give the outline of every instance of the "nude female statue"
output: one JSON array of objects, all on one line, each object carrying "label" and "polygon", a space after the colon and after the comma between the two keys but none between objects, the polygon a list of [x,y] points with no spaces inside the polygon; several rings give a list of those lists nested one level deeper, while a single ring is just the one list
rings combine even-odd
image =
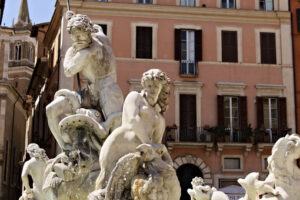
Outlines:
[{"label": "nude female statue", "polygon": [[[43,176],[45,169],[47,165],[48,158],[46,154],[44,149],[40,148],[37,144],[33,143],[30,143],[27,148],[27,152],[31,158],[30,160],[26,161],[23,168],[21,178],[22,176],[22,181],[25,188],[25,190],[19,200],[25,200],[33,198],[33,199],[40,200],[45,200],[42,190],[43,184]],[[33,187],[31,188],[30,189],[29,180],[28,176],[30,175],[33,181]]]},{"label": "nude female statue", "polygon": [[165,128],[165,120],[163,116],[168,106],[169,86],[170,81],[165,74],[165,73],[158,69],[151,69],[143,74],[141,83],[144,88],[141,93],[135,92],[129,93],[124,102],[122,118],[122,125],[113,131],[108,137],[104,143],[100,155],[100,163],[101,171],[96,183],[96,189],[103,189],[105,188],[110,175],[118,160],[123,156],[129,153],[136,152],[136,147],[144,143],[150,144],[155,143],[161,143]]},{"label": "nude female statue", "polygon": [[91,109],[100,111],[98,115],[92,118],[99,118],[99,121],[103,127],[103,134],[107,134],[120,125],[121,121],[121,112],[124,99],[123,98],[122,92],[116,82],[116,67],[114,57],[109,40],[103,32],[101,27],[97,25],[93,25],[90,20],[86,15],[76,14],[68,10],[67,15],[68,22],[67,29],[71,36],[72,46],[67,50],[64,61],[64,71],[66,76],[69,77],[81,72],[84,77],[88,79],[88,84],[87,89],[79,93],[65,89],[59,90],[55,95],[55,99],[47,106],[46,111],[50,129],[59,145],[63,150],[68,149],[73,142],[71,138],[66,134],[62,134],[59,128],[59,122],[68,115],[92,113],[97,112],[89,112]]}]

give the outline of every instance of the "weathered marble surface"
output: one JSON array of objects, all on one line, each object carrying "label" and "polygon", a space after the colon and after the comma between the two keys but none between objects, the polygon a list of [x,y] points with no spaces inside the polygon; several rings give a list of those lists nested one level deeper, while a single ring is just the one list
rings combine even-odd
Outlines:
[{"label": "weathered marble surface", "polygon": [[[181,192],[180,185],[173,166],[172,160],[165,146],[161,144],[162,139],[165,129],[165,120],[163,116],[167,108],[170,90],[169,86],[170,80],[163,71],[156,69],[152,69],[144,73],[142,79],[143,92],[131,92],[127,97],[123,105],[123,97],[120,89],[115,80],[115,61],[109,41],[102,31],[101,26],[93,25],[87,16],[67,12],[68,23],[67,27],[73,42],[65,55],[64,68],[66,76],[73,76],[80,71],[88,80],[88,88],[79,92],[62,89],[57,92],[53,101],[46,108],[49,126],[55,138],[62,150],[61,154],[46,162],[34,181],[37,185],[37,194],[34,193],[34,199],[61,200],[79,200],[90,199],[117,200],[121,199],[128,200],[179,200]],[[27,188],[22,198],[26,199],[32,193]],[[27,173],[23,176],[36,175]],[[41,166],[41,164],[34,164],[33,166]],[[24,178],[24,184],[26,185],[26,178]]]},{"label": "weathered marble surface", "polygon": [[[28,155],[29,153],[30,159],[31,160],[26,161],[23,167],[22,174],[22,181],[25,188],[26,189],[22,192],[22,196],[18,199],[21,200],[26,200],[30,199],[41,200],[46,200],[46,199],[43,194],[42,190],[43,184],[43,175],[47,164],[48,158],[44,150],[40,148],[37,144],[32,143],[28,145],[27,150]],[[32,176],[31,177],[33,181],[33,186],[34,187],[30,188],[28,176]]]},{"label": "weathered marble surface", "polygon": [[246,191],[246,196],[240,200],[255,200],[259,199],[259,195],[263,195],[261,199],[268,200],[296,200],[300,199],[300,193],[298,190],[300,183],[300,170],[298,165],[297,167],[297,161],[300,157],[300,139],[299,135],[294,134],[292,135],[287,135],[277,141],[273,147],[271,156],[268,159],[268,168],[269,174],[264,181],[258,181],[258,173],[251,173],[247,175],[245,179],[239,179],[238,181]]},{"label": "weathered marble surface", "polygon": [[[75,14],[70,11],[67,14],[68,23],[67,29],[71,36],[72,41],[72,45],[67,51],[64,60],[64,71],[66,76],[73,76],[80,72],[88,81],[88,87],[79,93],[65,89],[59,90],[55,95],[55,99],[46,108],[49,127],[60,147],[64,150],[73,150],[72,130],[71,134],[66,127],[71,123],[75,123],[79,124],[82,121],[80,115],[85,115],[90,117],[84,119],[86,123],[90,124],[91,128],[90,132],[94,132],[91,144],[100,151],[103,140],[106,136],[121,124],[121,112],[124,99],[121,91],[119,87],[116,83],[116,67],[115,60],[108,37],[103,33],[102,29],[99,25],[93,24],[87,16],[79,14]],[[94,126],[98,123],[100,125]],[[63,121],[67,116],[68,118]]]},{"label": "weathered marble surface", "polygon": [[[108,137],[104,143],[100,155],[100,161],[101,171],[97,181],[97,191],[90,195],[89,199],[93,200],[98,199],[112,200],[123,199],[134,199],[149,200],[166,199],[179,200],[181,192],[179,182],[177,178],[176,173],[172,166],[172,160],[165,146],[160,144],[162,139],[165,128],[165,121],[162,114],[166,111],[168,105],[169,87],[169,80],[163,72],[157,69],[151,69],[143,74],[142,83],[143,89],[141,93],[135,92],[131,92],[125,99],[122,118],[122,125],[114,131]],[[120,187],[118,182],[121,178],[117,174],[126,174],[127,184],[122,183]],[[111,192],[112,188],[119,188],[118,192],[114,191],[112,196]],[[128,160],[127,156],[137,158]],[[132,188],[129,196],[127,190]]]},{"label": "weathered marble surface", "polygon": [[204,185],[204,182],[202,178],[200,177],[196,177],[191,181],[193,189],[188,189],[187,191],[191,198],[191,200],[229,200],[228,196],[223,192],[219,191],[217,191],[217,189],[208,185]]}]

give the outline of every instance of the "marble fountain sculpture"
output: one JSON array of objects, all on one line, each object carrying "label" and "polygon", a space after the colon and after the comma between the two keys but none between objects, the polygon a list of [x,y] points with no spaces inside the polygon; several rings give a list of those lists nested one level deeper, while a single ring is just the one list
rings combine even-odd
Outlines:
[{"label": "marble fountain sculpture", "polygon": [[[300,137],[296,134],[292,134],[281,138],[276,142],[272,149],[272,154],[268,158],[268,168],[269,174],[265,180],[258,180],[260,174],[256,172],[249,173],[244,179],[238,179],[239,184],[245,189],[246,193],[244,197],[239,200],[300,200],[300,194],[299,190],[300,186],[300,170],[299,166],[300,150]],[[204,186],[203,182],[201,178],[194,178],[192,182],[193,189],[188,189],[188,192],[191,197],[191,200],[226,200],[229,198],[216,193],[218,192],[209,186]],[[216,199],[216,195],[220,195]]]},{"label": "marble fountain sculpture", "polygon": [[[180,185],[173,166],[172,160],[165,146],[161,143],[165,127],[165,120],[163,116],[168,107],[169,87],[170,80],[165,73],[158,69],[151,69],[144,73],[141,82],[143,88],[142,92],[130,92],[124,101],[122,93],[116,82],[116,65],[110,42],[100,26],[93,24],[87,16],[68,11],[66,17],[68,21],[67,28],[72,40],[72,45],[66,52],[64,63],[64,71],[66,76],[70,77],[80,72],[88,81],[87,88],[79,92],[62,89],[56,92],[54,99],[46,108],[46,112],[50,129],[62,152],[54,158],[49,159],[43,150],[36,144],[28,144],[27,151],[32,159],[25,162],[22,173],[22,179],[25,188],[19,200],[139,200],[179,200],[181,192]],[[32,176],[33,186],[31,189],[28,182],[28,176]]]}]

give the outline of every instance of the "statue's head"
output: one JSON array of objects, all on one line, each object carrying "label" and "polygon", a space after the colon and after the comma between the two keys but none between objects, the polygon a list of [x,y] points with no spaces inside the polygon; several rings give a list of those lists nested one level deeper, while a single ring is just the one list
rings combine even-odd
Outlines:
[{"label": "statue's head", "polygon": [[92,40],[91,38],[92,38],[91,34],[96,32],[98,31],[94,26],[89,18],[85,15],[80,14],[76,14],[72,11],[68,11],[66,14],[66,19],[68,20],[67,27],[67,31],[71,34],[71,38],[73,42],[73,48],[75,45],[75,48],[79,49],[86,48],[90,44]]},{"label": "statue's head", "polygon": [[40,148],[39,145],[35,144],[36,143],[33,143],[29,144],[27,148],[27,152],[30,156],[31,158],[33,157],[35,158],[47,160],[48,158],[46,154],[44,149]]},{"label": "statue's head", "polygon": [[170,80],[166,75],[165,73],[158,69],[151,69],[143,73],[143,77],[142,78],[141,83],[144,89],[143,90],[144,95],[150,105],[155,106],[153,105],[158,104],[161,108],[161,113],[163,113],[166,111],[168,104],[168,99],[170,91],[169,85],[170,81]]}]

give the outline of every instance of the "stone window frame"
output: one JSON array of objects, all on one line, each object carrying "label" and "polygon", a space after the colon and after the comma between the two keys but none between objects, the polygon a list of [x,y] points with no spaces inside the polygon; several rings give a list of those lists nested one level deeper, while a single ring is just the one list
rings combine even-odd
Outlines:
[{"label": "stone window frame", "polygon": [[247,86],[248,85],[244,83],[226,82],[217,82],[216,85],[218,89],[217,95],[228,96],[246,96],[244,91]]},{"label": "stone window frame", "polygon": [[113,41],[112,40],[112,30],[113,22],[112,20],[100,19],[93,19],[93,23],[96,24],[103,24],[107,26],[107,36],[112,44]]},{"label": "stone window frame", "polygon": [[[282,62],[281,57],[281,44],[280,29],[276,28],[255,28],[255,40],[256,58],[256,62],[257,64],[266,65],[281,65]],[[260,33],[275,33],[276,57],[276,64],[261,64],[261,55],[260,38]]]},{"label": "stone window frame", "polygon": [[[222,171],[225,172],[240,172],[244,171],[244,159],[243,155],[229,155],[225,154],[227,155],[222,155],[221,157],[222,167]],[[240,169],[226,169],[225,166],[225,159],[228,158],[239,158],[240,160]]]},{"label": "stone window frame", "polygon": [[[228,63],[232,64],[241,63],[243,62],[243,52],[242,47],[243,49],[242,42],[242,31],[243,31],[242,27],[234,26],[218,26],[216,27],[217,39],[217,61],[223,63]],[[222,31],[236,31],[237,33],[237,40],[238,56],[238,60],[236,63],[228,62],[223,62],[222,59]]]},{"label": "stone window frame", "polygon": [[188,154],[181,156],[176,157],[173,161],[173,166],[175,169],[176,170],[181,166],[185,164],[192,164],[198,167],[201,171],[203,175],[203,179],[205,184],[211,185],[213,183],[212,180],[212,176],[210,167],[200,158],[196,156]]},{"label": "stone window frame", "polygon": [[[157,59],[157,45],[158,37],[157,39],[158,27],[158,23],[152,22],[132,22],[131,25],[131,58],[141,60],[153,60]],[[152,59],[136,58],[136,27],[151,27],[152,29]]]},{"label": "stone window frame", "polygon": [[[240,9],[240,0],[235,0],[235,7],[237,8],[230,8],[231,9]],[[216,7],[218,8],[222,8],[222,0],[217,0],[216,3]],[[228,9],[228,8],[224,8],[224,9]]]},{"label": "stone window frame", "polygon": [[[278,11],[279,9],[279,0],[273,0],[273,10],[271,11]],[[259,5],[259,1],[261,0],[255,0],[255,8],[256,10],[260,10]],[[266,11],[265,9],[264,11]]]},{"label": "stone window frame", "polygon": [[[200,0],[194,0],[195,2],[195,6],[184,6],[187,7],[199,7],[200,5]],[[181,6],[181,0],[176,0],[176,6]]]},{"label": "stone window frame", "polygon": [[174,87],[175,107],[175,124],[178,126],[180,126],[180,95],[183,94],[187,94],[196,95],[196,108],[197,112],[196,116],[197,120],[197,127],[201,127],[201,106],[202,88],[203,84],[202,82],[182,81],[174,81],[173,83]]},{"label": "stone window frame", "polygon": [[242,173],[241,175],[237,174],[214,174],[214,188],[215,186],[218,190],[219,186],[219,180],[222,179],[235,179],[244,178],[244,176]]},{"label": "stone window frame", "polygon": [[285,97],[284,92],[284,91],[286,87],[284,85],[278,84],[257,84],[255,85],[256,91],[256,96],[259,97]]}]

